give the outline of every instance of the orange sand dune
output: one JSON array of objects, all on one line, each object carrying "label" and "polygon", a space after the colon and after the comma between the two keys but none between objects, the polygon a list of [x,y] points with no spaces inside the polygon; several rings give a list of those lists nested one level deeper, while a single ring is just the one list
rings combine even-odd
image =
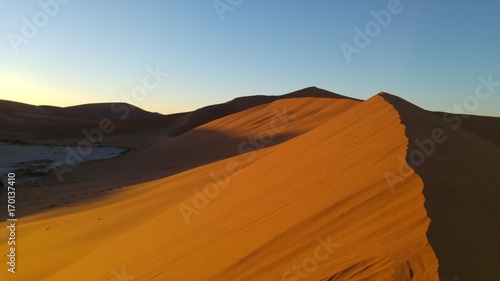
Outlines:
[{"label": "orange sand dune", "polygon": [[[500,280],[497,266],[500,262],[499,219],[500,148],[497,144],[498,134],[488,129],[496,126],[500,119],[475,116],[459,120],[460,116],[428,112],[392,95],[382,93],[366,101],[350,99],[314,88],[307,88],[281,97],[249,97],[252,106],[242,105],[243,99],[201,109],[197,114],[172,116],[166,128],[121,133],[105,137],[105,143],[124,143],[136,150],[118,158],[83,164],[67,175],[62,183],[47,181],[45,186],[23,190],[18,201],[18,263],[16,276],[0,270],[0,280],[355,280],[465,280]],[[7,246],[0,232],[0,251],[7,253]],[[180,134],[170,134],[173,128],[182,128]],[[40,110],[22,107],[15,110],[34,111]],[[137,120],[123,125],[139,124],[144,121]]]},{"label": "orange sand dune", "polygon": [[[156,132],[105,137],[104,141],[111,144],[119,142],[122,146],[127,145],[137,149],[119,158],[82,164],[72,172],[61,174],[64,182],[60,185],[54,175],[55,182],[42,182],[42,188],[34,188],[30,190],[29,199],[19,203],[19,215],[26,215],[54,205],[69,205],[89,197],[99,196],[111,189],[161,178],[249,151],[254,151],[264,147],[269,147],[288,140],[306,132],[320,125],[329,119],[354,106],[360,102],[347,99],[317,98],[296,98],[279,100],[270,104],[266,104],[210,122],[177,137],[169,137],[164,132],[161,136]],[[259,140],[259,135],[264,137],[263,141]],[[89,186],[89,182],[98,183]],[[272,131],[273,137],[268,136]],[[44,200],[37,201],[38,197]]]},{"label": "orange sand dune", "polygon": [[[63,208],[26,217],[20,222],[19,232],[23,239],[18,254],[22,259],[16,277],[20,280],[111,280],[120,272],[138,280],[300,280],[306,277],[315,280],[437,280],[438,261],[425,235],[430,221],[424,208],[423,183],[418,175],[409,170],[407,180],[391,190],[384,176],[385,171],[399,168],[397,157],[406,154],[408,141],[397,111],[379,95],[367,101],[346,107],[342,113],[329,117],[318,113],[308,115],[290,111],[297,116],[288,123],[303,122],[294,138],[276,145],[206,164],[166,178],[133,186],[94,201],[71,208]],[[206,124],[205,133],[245,135],[232,128],[238,121],[229,116],[216,126]],[[291,109],[296,102],[307,112],[307,107],[301,99],[289,99],[287,104]],[[256,108],[246,114],[263,114]],[[269,113],[269,108],[262,107],[263,112]],[[256,119],[255,128],[261,128]],[[269,116],[261,121],[270,122]]]},{"label": "orange sand dune", "polygon": [[[253,96],[241,97],[225,103],[207,106],[191,112],[165,115],[145,111],[132,105],[124,103],[108,103],[88,104],[68,107],[42,106],[37,106],[4,100],[0,100],[0,137],[17,140],[21,139],[39,143],[66,143],[70,142],[77,143],[82,134],[82,130],[91,130],[99,127],[100,120],[104,118],[112,120],[115,128],[111,135],[158,130],[162,131],[173,137],[181,135],[195,128],[218,119],[261,105],[267,104],[281,99],[302,98],[325,98],[339,100],[360,101],[355,99],[347,97],[314,87],[310,87],[280,96]],[[108,138],[107,143],[109,144],[113,138]],[[136,135],[135,139],[141,137]],[[119,140],[117,143],[122,144]]]},{"label": "orange sand dune", "polygon": [[310,87],[279,96],[262,96],[264,95],[241,97],[225,103],[207,106],[186,114],[179,119],[169,132],[169,136],[178,136],[192,129],[220,118],[236,113],[261,105],[266,104],[283,99],[298,98],[326,98],[340,100],[346,99],[352,101],[359,101],[359,100],[344,96],[314,87]]}]

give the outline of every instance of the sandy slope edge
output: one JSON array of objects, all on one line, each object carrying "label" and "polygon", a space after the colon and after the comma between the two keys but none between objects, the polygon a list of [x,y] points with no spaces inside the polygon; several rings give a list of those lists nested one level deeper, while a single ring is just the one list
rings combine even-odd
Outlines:
[{"label": "sandy slope edge", "polygon": [[[400,114],[402,121],[406,128],[405,133],[410,141],[406,161],[414,166],[424,183],[425,206],[431,221],[427,236],[439,260],[439,274],[441,279],[457,280],[500,280],[500,218],[500,147],[494,144],[498,130],[495,129],[500,118],[484,117],[471,117],[449,114],[438,114],[424,110],[393,95],[383,94],[382,96],[396,108]],[[474,130],[467,130],[472,124],[478,127]],[[436,136],[440,136],[436,141]]]},{"label": "sandy slope edge", "polygon": [[[399,157],[405,157],[408,141],[397,111],[379,95],[353,107],[313,130],[279,145],[252,153],[243,154],[203,166],[163,179],[131,187],[98,201],[77,207],[72,211],[60,210],[27,217],[19,228],[21,243],[18,254],[22,258],[16,280],[109,280],[123,268],[137,280],[299,280],[305,276],[313,280],[437,280],[437,260],[426,238],[429,221],[424,207],[423,184],[419,175],[407,170],[407,179],[391,190],[384,175],[387,170],[400,169]],[[179,211],[179,203],[193,205],[193,186],[202,191],[212,182],[209,175],[225,169],[231,160],[243,169],[230,179],[198,214],[191,216],[189,225]]]}]

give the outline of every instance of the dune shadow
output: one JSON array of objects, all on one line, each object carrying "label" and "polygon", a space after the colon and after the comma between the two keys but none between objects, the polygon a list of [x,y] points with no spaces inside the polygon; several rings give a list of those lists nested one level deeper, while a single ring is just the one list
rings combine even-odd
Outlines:
[{"label": "dune shadow", "polygon": [[[463,122],[461,115],[430,112],[422,109],[395,96],[383,94],[383,98],[391,104],[399,113],[409,141],[406,158],[407,162],[421,178],[424,183],[423,193],[425,198],[424,206],[431,221],[427,234],[427,238],[439,261],[439,275],[441,279],[457,276],[465,280],[500,280],[500,271],[498,271],[500,245],[498,237],[499,222],[497,218],[500,205],[500,191],[498,187],[500,180],[500,148],[494,144],[494,139],[484,139],[492,135],[483,129],[479,131],[484,125],[474,127],[474,122],[492,121],[490,117],[482,118],[478,116]],[[434,141],[435,137],[439,133],[441,141]],[[471,132],[480,131],[480,136]],[[498,123],[499,118],[493,122]],[[475,264],[473,268],[468,265]]]},{"label": "dune shadow", "polygon": [[[150,145],[145,145],[115,158],[86,162],[67,171],[60,173],[58,177],[56,170],[51,171],[49,176],[42,177],[39,181],[17,187],[17,217],[20,218],[42,212],[48,209],[63,207],[70,207],[88,200],[94,200],[115,190],[134,185],[169,177],[199,167],[246,153],[257,153],[262,149],[277,145],[295,137],[302,133],[283,133],[267,134],[247,136],[235,136],[225,132],[196,128],[178,137],[170,137],[166,134]],[[2,202],[7,202],[5,187],[2,191]],[[6,213],[6,204],[0,204],[0,212]]]}]

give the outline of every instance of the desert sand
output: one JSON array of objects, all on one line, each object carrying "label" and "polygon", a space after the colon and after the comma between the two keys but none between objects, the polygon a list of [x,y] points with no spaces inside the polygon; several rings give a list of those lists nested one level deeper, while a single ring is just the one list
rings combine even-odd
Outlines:
[{"label": "desert sand", "polygon": [[[365,101],[352,99],[315,88],[309,88],[277,98],[256,96],[173,116],[164,116],[136,110],[134,118],[116,121],[118,130],[103,137],[103,144],[131,147],[132,151],[117,158],[85,163],[65,175],[62,183],[50,176],[41,179],[39,186],[18,188],[18,262],[16,275],[0,270],[0,280],[452,280],[456,275],[462,280],[500,280],[497,266],[500,262],[499,216],[500,150],[498,133],[492,133],[500,118],[472,117],[456,128],[443,121],[439,113],[429,112],[392,95],[380,93]],[[3,111],[3,138],[10,133],[26,141],[74,143],[78,141],[78,132],[87,122],[49,107],[33,107],[4,102],[0,107]],[[443,130],[433,152],[419,165],[412,164],[411,151],[422,149],[414,141],[431,138],[436,127]],[[42,120],[46,130],[33,131],[32,117],[12,112],[29,112]],[[7,253],[6,237],[0,236],[0,252]],[[9,223],[2,221],[0,227],[4,230]],[[478,126],[489,120],[491,126]],[[76,130],[59,130],[69,126]],[[0,211],[6,211],[2,201]]]}]

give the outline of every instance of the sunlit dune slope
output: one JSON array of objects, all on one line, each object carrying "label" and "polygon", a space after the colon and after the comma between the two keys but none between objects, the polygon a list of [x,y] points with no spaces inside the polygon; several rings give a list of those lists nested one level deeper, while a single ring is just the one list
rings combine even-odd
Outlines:
[{"label": "sunlit dune slope", "polygon": [[[226,103],[211,105],[189,112],[165,115],[145,111],[135,106],[125,103],[105,103],[89,104],[67,107],[45,106],[37,106],[4,100],[0,100],[0,137],[15,140],[23,139],[31,142],[50,143],[73,140],[76,144],[83,130],[90,131],[99,128],[101,120],[106,119],[112,120],[114,128],[110,136],[157,130],[167,134],[172,137],[181,135],[193,129],[218,119],[261,105],[284,99],[301,98],[325,98],[339,100],[360,101],[355,99],[347,97],[314,87],[310,87],[280,96],[267,96],[263,95],[240,97]],[[105,140],[108,145],[122,142],[113,137],[109,137]],[[135,134],[135,138],[141,137]]]},{"label": "sunlit dune slope", "polygon": [[187,113],[175,123],[168,132],[168,136],[178,136],[195,128],[202,125],[226,116],[246,110],[257,106],[271,103],[278,100],[296,98],[325,98],[338,100],[361,101],[356,99],[350,98],[315,87],[310,87],[279,96],[264,96],[264,95],[240,97],[225,103],[212,105],[201,108],[192,112]]},{"label": "sunlit dune slope", "polygon": [[[432,221],[428,233],[428,238],[439,260],[439,272],[442,279],[452,280],[455,276],[462,280],[500,280],[500,159],[500,147],[493,144],[500,131],[500,118],[456,115],[446,114],[437,115],[417,107],[395,96],[385,94],[383,95],[400,113],[410,143],[407,161],[414,166],[424,183],[425,206]],[[436,141],[434,141],[436,135],[441,135]]]},{"label": "sunlit dune slope", "polygon": [[[317,280],[437,280],[438,261],[426,237],[429,222],[424,205],[423,182],[417,174],[405,167],[406,179],[392,189],[384,176],[386,171],[402,168],[398,156],[405,157],[408,141],[397,111],[379,95],[349,108],[320,125],[283,143],[200,166],[163,179],[130,187],[94,201],[71,208],[57,209],[24,218],[19,228],[19,236],[23,237],[18,254],[21,259],[17,280],[111,280],[119,272],[140,280],[300,280],[304,278]],[[226,119],[218,127],[227,128],[237,120]],[[297,118],[289,121],[283,129],[301,120]]]},{"label": "sunlit dune slope", "polygon": [[188,166],[199,163],[204,163],[208,159],[218,160],[233,156],[249,150],[256,150],[286,141],[313,129],[330,119],[358,104],[358,101],[343,99],[319,98],[296,98],[294,99],[285,99],[262,105],[219,119],[196,128],[178,137],[165,136],[156,140],[156,144],[146,148],[142,153],[142,157],[149,159],[161,157],[167,165],[178,167]]},{"label": "sunlit dune slope", "polygon": [[59,183],[57,177],[53,174],[54,183],[45,183],[39,188],[34,188],[24,195],[25,200],[19,203],[19,215],[23,216],[54,205],[69,205],[89,197],[99,196],[110,189],[161,178],[243,153],[257,150],[284,142],[317,127],[337,115],[358,104],[358,101],[346,99],[318,98],[295,98],[278,100],[270,104],[266,104],[210,122],[177,137],[160,136],[152,137],[146,134],[120,137],[121,143],[131,144],[138,149],[118,158],[102,161],[84,163],[71,172],[60,172],[63,182]]}]

